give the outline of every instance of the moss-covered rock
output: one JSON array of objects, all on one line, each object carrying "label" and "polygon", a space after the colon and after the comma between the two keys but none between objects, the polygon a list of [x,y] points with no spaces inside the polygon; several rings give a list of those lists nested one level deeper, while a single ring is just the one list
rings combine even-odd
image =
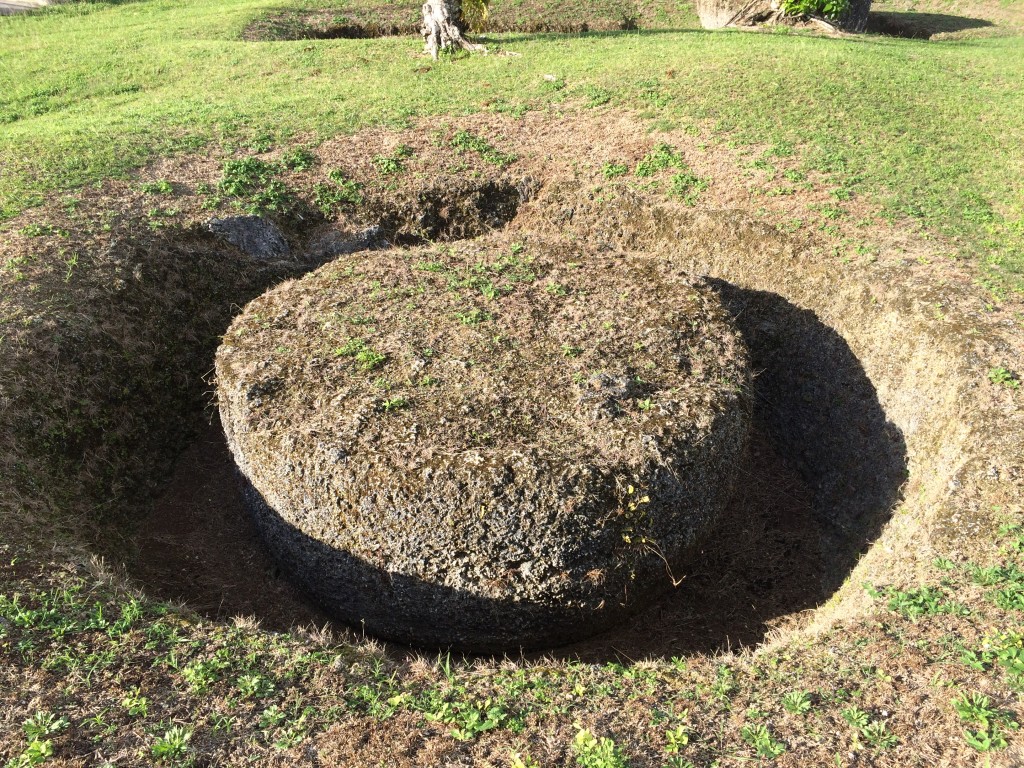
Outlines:
[{"label": "moss-covered rock", "polygon": [[465,243],[348,256],[261,296],[235,320],[216,357],[221,416],[258,525],[283,566],[330,611],[374,634],[415,644],[485,651],[552,645],[592,634],[622,619],[670,586],[728,496],[738,457],[746,441],[750,411],[747,355],[716,295],[701,281],[669,277],[653,260],[590,252],[565,242],[511,243],[494,238]]}]

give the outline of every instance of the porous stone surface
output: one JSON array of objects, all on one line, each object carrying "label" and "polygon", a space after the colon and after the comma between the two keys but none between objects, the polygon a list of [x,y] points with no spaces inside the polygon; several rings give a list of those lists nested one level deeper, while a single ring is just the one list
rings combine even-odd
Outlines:
[{"label": "porous stone surface", "polygon": [[557,645],[600,632],[651,601],[682,575],[709,525],[727,501],[750,422],[750,377],[744,348],[717,296],[703,281],[667,272],[651,259],[595,252],[564,242],[511,243],[494,237],[460,244],[369,252],[343,257],[297,281],[282,284],[248,305],[228,331],[215,360],[222,422],[260,532],[285,569],[330,612],[367,632],[409,644],[489,652]]},{"label": "porous stone surface", "polygon": [[270,221],[258,216],[236,216],[232,217],[210,219],[206,226],[210,232],[222,238],[253,258],[267,260],[285,257],[290,253],[288,243],[278,228]]}]

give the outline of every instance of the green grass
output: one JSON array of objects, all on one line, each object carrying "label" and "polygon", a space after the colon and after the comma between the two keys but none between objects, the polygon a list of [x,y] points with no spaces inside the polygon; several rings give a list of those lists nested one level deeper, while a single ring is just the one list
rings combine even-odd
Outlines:
[{"label": "green grass", "polygon": [[[211,143],[229,148],[262,136],[324,138],[374,124],[404,125],[412,117],[501,109],[516,113],[571,99],[587,105],[593,92],[608,94],[610,104],[638,108],[656,125],[709,126],[723,142],[768,144],[796,154],[805,168],[821,170],[852,196],[865,196],[892,216],[909,216],[952,240],[956,254],[973,257],[997,283],[1020,285],[1024,270],[1024,202],[1020,181],[1024,155],[1024,91],[1019,85],[1022,39],[1013,37],[938,43],[874,37],[836,40],[786,34],[758,35],[677,30],[570,35],[511,35],[490,40],[491,47],[522,55],[478,57],[439,63],[424,72],[417,38],[252,43],[238,39],[246,23],[272,6],[252,0],[152,0],[138,3],[64,5],[32,16],[0,18],[0,220],[41,201],[49,193],[124,173],[157,155],[196,150]],[[542,76],[555,72],[558,88]]]}]

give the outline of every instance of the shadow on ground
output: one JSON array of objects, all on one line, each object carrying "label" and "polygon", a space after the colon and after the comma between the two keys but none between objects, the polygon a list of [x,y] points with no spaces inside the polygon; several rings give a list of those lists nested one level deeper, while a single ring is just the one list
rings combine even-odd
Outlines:
[{"label": "shadow on ground", "polygon": [[913,39],[929,39],[936,35],[953,33],[995,26],[992,22],[982,19],[935,13],[899,12],[870,12],[867,30],[870,33]]}]

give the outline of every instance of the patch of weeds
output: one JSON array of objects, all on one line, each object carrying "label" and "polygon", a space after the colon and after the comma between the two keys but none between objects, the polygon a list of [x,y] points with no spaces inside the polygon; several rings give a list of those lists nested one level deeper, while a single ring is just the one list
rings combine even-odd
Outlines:
[{"label": "patch of weeds", "polygon": [[806,174],[798,170],[792,169],[783,170],[783,177],[789,181],[796,182],[804,181],[806,178]]},{"label": "patch of weeds", "polygon": [[140,185],[140,189],[144,194],[151,195],[170,195],[174,192],[173,187],[169,181],[163,179],[150,182],[145,182]]},{"label": "patch of weeds", "polygon": [[316,163],[317,158],[310,150],[304,147],[295,147],[285,152],[282,156],[281,163],[284,168],[295,171],[305,171],[311,169]]},{"label": "patch of weeds", "polygon": [[870,744],[874,747],[880,749],[888,749],[898,744],[899,738],[889,730],[887,724],[881,721],[873,721],[860,729],[861,736]]},{"label": "patch of weeds", "polygon": [[842,709],[842,717],[855,731],[855,743],[860,737],[876,748],[884,749],[894,746],[898,743],[898,738],[888,730],[887,726],[884,722],[871,720],[870,715],[855,705]]},{"label": "patch of weeds", "polygon": [[584,351],[582,347],[575,346],[564,342],[561,346],[561,351],[563,356],[569,358],[574,358],[579,356]]},{"label": "patch of weeds", "polygon": [[677,754],[689,744],[689,733],[685,725],[680,725],[675,728],[665,731],[665,738],[666,741],[664,751],[668,754],[673,755]]},{"label": "patch of weeds", "polygon": [[265,133],[257,136],[250,141],[248,148],[254,152],[259,153],[264,153],[269,151],[274,147],[275,141],[274,135],[269,133]]},{"label": "patch of weeds", "polygon": [[47,224],[37,224],[33,223],[27,225],[19,230],[20,234],[29,237],[38,237],[57,234],[56,235],[64,236],[68,235],[66,231]]},{"label": "patch of weeds", "polygon": [[486,312],[478,308],[474,308],[463,312],[456,313],[456,317],[463,325],[472,326],[478,325],[490,319],[490,315]]},{"label": "patch of weeds", "polygon": [[130,716],[146,718],[149,712],[149,699],[141,695],[137,687],[134,691],[126,695],[121,702],[122,706]]},{"label": "patch of weeds", "polygon": [[596,86],[587,84],[582,90],[583,95],[586,100],[586,106],[589,108],[594,108],[605,105],[611,102],[612,98],[612,93],[606,89]]},{"label": "patch of weeds", "polygon": [[378,171],[381,175],[393,175],[403,172],[406,168],[406,160],[413,156],[414,152],[412,148],[406,145],[401,145],[390,155],[378,155],[373,158],[373,162]]},{"label": "patch of weeds", "polygon": [[247,197],[268,183],[279,173],[279,169],[276,165],[257,158],[247,157],[246,158],[226,160],[222,167],[222,177],[218,185],[219,189],[225,194],[236,197]]},{"label": "patch of weeds", "polygon": [[501,168],[509,166],[517,159],[516,155],[503,153],[485,139],[468,131],[462,130],[454,135],[450,143],[452,147],[461,152],[468,151],[475,151],[485,161]]},{"label": "patch of weeds", "polygon": [[578,732],[573,742],[573,749],[576,759],[576,765],[582,768],[628,768],[629,762],[612,739],[607,737],[597,738],[587,728]]},{"label": "patch of weeds", "polygon": [[993,384],[1010,389],[1018,389],[1020,386],[1020,380],[1017,374],[1002,366],[992,367],[988,373],[988,378]]},{"label": "patch of weeds", "polygon": [[221,678],[221,673],[229,666],[227,662],[216,658],[192,663],[182,669],[181,673],[193,693],[202,693],[209,689],[213,684]]},{"label": "patch of weeds", "polygon": [[272,693],[274,689],[273,681],[262,675],[257,673],[250,673],[239,676],[236,681],[236,687],[245,698],[264,698]]},{"label": "patch of weeds", "polygon": [[911,619],[929,615],[967,615],[970,611],[963,605],[955,601],[946,599],[946,594],[941,588],[929,586],[901,590],[894,587],[888,587],[878,590],[868,586],[868,592],[874,598],[887,598],[887,607],[891,610]]},{"label": "patch of weeds", "polygon": [[362,201],[361,186],[357,181],[347,178],[340,170],[332,170],[328,175],[329,183],[318,183],[314,185],[314,191],[313,204],[326,216],[330,216],[336,208],[346,205],[357,205]]},{"label": "patch of weeds", "polygon": [[817,212],[824,218],[830,220],[834,220],[844,215],[843,209],[838,206],[830,204],[813,204],[808,206],[809,210]]},{"label": "patch of weeds", "polygon": [[696,201],[700,193],[704,191],[708,188],[708,182],[689,171],[674,174],[670,179],[670,186],[669,195],[679,198],[688,205],[693,205]]},{"label": "patch of weeds", "polygon": [[782,697],[782,704],[786,711],[792,714],[803,715],[810,711],[812,703],[811,695],[807,692],[803,691],[791,691]]},{"label": "patch of weeds", "polygon": [[353,357],[361,369],[367,371],[374,370],[385,362],[386,356],[369,347],[363,339],[353,338],[340,347],[333,350],[336,357]]},{"label": "patch of weeds", "polygon": [[188,746],[193,734],[192,729],[177,725],[170,728],[161,736],[155,740],[150,749],[151,756],[159,763],[174,764],[179,763],[188,753]]},{"label": "patch of weeds", "polygon": [[668,144],[662,143],[653,149],[638,162],[634,172],[636,177],[650,177],[662,170],[673,168],[684,170],[688,170],[688,166],[681,154]]},{"label": "patch of weeds", "polygon": [[741,738],[753,748],[759,757],[773,759],[783,754],[786,750],[785,745],[775,739],[767,727],[762,724],[745,725],[740,732]]},{"label": "patch of weeds", "polygon": [[459,702],[455,703],[444,701],[439,702],[435,709],[424,713],[424,717],[429,721],[442,722],[453,726],[450,736],[460,741],[469,741],[486,732],[504,726],[511,716],[504,705],[491,699],[481,701],[473,702]]},{"label": "patch of weeds", "polygon": [[613,162],[607,162],[601,167],[601,172],[604,178],[609,180],[627,174],[629,170],[628,166],[624,164]]},{"label": "patch of weeds", "polygon": [[257,215],[267,212],[286,214],[297,208],[298,201],[293,192],[277,176],[282,171],[279,165],[251,157],[224,161],[222,168],[222,177],[218,185],[219,192],[226,196],[236,198],[238,206],[250,214]]},{"label": "patch of weeds", "polygon": [[562,284],[555,282],[551,282],[545,285],[545,292],[554,297],[562,297],[567,295],[567,290]]},{"label": "patch of weeds", "polygon": [[383,399],[378,403],[378,410],[383,413],[388,413],[408,407],[409,402],[405,397],[397,396],[396,397]]}]

